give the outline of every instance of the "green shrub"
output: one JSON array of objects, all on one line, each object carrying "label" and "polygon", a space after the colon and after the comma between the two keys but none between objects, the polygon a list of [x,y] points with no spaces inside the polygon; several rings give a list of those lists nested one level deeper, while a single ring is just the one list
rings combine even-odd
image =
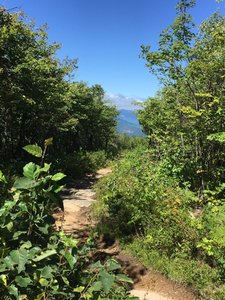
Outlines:
[{"label": "green shrub", "polygon": [[162,254],[159,249],[151,249],[146,242],[147,237],[141,238],[136,238],[130,243],[125,243],[123,246],[125,250],[129,252],[138,257],[143,264],[156,270],[172,279],[179,283],[186,285],[190,285],[195,289],[197,293],[205,299],[218,299],[216,298],[210,298],[212,291],[217,291],[216,293],[221,293],[216,289],[221,289],[220,285],[221,281],[220,275],[218,270],[209,266],[208,264],[202,261],[191,259],[191,257],[187,258],[179,257],[168,257],[168,255]]},{"label": "green shrub", "polygon": [[100,150],[98,151],[94,151],[90,152],[86,151],[80,151],[65,155],[60,155],[60,160],[59,158],[56,165],[55,168],[64,172],[69,176],[73,178],[79,178],[87,174],[93,173],[97,171],[99,169],[105,166],[107,162],[107,155],[105,151],[104,150]]},{"label": "green shrub", "polygon": [[[225,273],[225,229],[225,207],[220,201],[215,203],[211,201],[207,204],[196,197],[183,182],[180,187],[175,176],[165,172],[165,165],[164,161],[156,163],[152,161],[151,153],[138,149],[127,153],[114,165],[112,174],[103,179],[96,185],[97,195],[97,201],[94,206],[94,216],[100,220],[99,230],[116,235],[122,239],[126,248],[137,256],[148,266],[152,267],[178,282],[193,286],[203,299],[220,299],[224,293]],[[198,205],[202,205],[200,208],[201,214],[197,217],[193,213]]]},{"label": "green shrub", "polygon": [[[195,200],[193,194],[186,189],[181,189],[172,177],[171,178],[160,172],[160,168],[155,164],[150,161],[149,152],[140,152],[140,150],[127,152],[125,157],[122,158],[114,168],[113,173],[97,185],[97,193],[100,199],[96,206],[97,207],[101,205],[107,208],[109,217],[115,231],[122,233],[133,233],[137,231],[145,231],[147,227],[155,224],[161,222],[164,226],[176,224],[185,227],[181,220],[180,213],[185,214],[188,223],[191,217],[186,208],[192,204]],[[98,216],[105,218],[105,208],[103,214]]]},{"label": "green shrub", "polygon": [[218,268],[222,277],[225,278],[225,204],[219,206],[215,205],[209,203],[205,208],[204,214],[202,215],[202,219],[201,238],[198,242],[197,246],[199,250],[202,257],[211,265]]},{"label": "green shrub", "polygon": [[[51,164],[38,165],[31,162],[23,167],[23,177],[17,178],[0,208],[0,292],[2,299],[15,299],[19,300],[32,299],[38,300],[49,299],[88,299],[92,300],[101,299],[135,299],[129,296],[127,290],[127,284],[133,282],[123,274],[118,274],[120,266],[114,259],[107,260],[103,263],[92,261],[93,241],[89,240],[86,244],[80,244],[78,240],[61,232],[56,232],[54,228],[53,209],[60,204],[60,199],[56,194],[63,188],[57,184],[65,176],[63,173],[49,174]],[[28,152],[43,159],[44,153],[41,148],[35,145],[25,147]],[[0,182],[5,185],[6,181],[4,176],[0,171]]]}]

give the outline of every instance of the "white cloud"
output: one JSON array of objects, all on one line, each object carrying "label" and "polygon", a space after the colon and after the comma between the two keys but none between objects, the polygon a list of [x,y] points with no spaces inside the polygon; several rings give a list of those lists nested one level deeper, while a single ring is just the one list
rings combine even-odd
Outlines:
[{"label": "white cloud", "polygon": [[137,105],[133,104],[134,100],[136,102],[142,102],[146,99],[138,98],[133,98],[125,96],[121,94],[117,94],[109,93],[106,92],[104,98],[106,101],[113,104],[119,109],[135,110],[139,107]]}]

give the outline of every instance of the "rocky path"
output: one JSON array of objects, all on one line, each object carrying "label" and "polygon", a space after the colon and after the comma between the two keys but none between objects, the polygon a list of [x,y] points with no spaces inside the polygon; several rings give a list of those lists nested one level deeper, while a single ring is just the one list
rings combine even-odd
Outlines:
[{"label": "rocky path", "polygon": [[[115,241],[111,241],[106,238],[102,238],[98,244],[98,252],[105,255],[110,255],[116,258],[121,264],[123,266],[124,272],[128,273],[134,280],[134,285],[131,294],[137,296],[142,300],[194,300],[195,298],[193,294],[188,290],[179,286],[158,273],[148,270],[144,267],[133,257],[121,251],[118,245]],[[94,225],[90,217],[90,206],[95,200],[95,193],[92,188],[92,184],[98,179],[109,174],[112,170],[109,168],[105,168],[98,171],[95,176],[91,176],[82,181],[74,181],[64,190],[62,196],[64,200],[64,221],[57,221],[57,226],[63,228],[67,233],[71,233],[78,238],[84,238],[88,237],[91,227]]]}]

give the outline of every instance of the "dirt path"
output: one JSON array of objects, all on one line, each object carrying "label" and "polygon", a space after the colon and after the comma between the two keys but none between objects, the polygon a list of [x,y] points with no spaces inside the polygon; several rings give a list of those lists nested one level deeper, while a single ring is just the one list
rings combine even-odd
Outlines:
[{"label": "dirt path", "polygon": [[[194,300],[195,298],[193,294],[188,290],[169,280],[159,273],[148,270],[139,263],[138,260],[120,250],[118,243],[106,237],[103,237],[98,243],[98,255],[103,255],[105,256],[110,255],[116,258],[122,266],[124,271],[134,280],[134,285],[131,294],[137,296],[142,300]],[[91,228],[94,224],[90,217],[90,206],[95,200],[95,193],[92,188],[92,184],[98,179],[109,174],[112,170],[109,168],[105,168],[98,171],[95,176],[88,176],[85,180],[72,182],[63,192],[62,196],[64,200],[64,208],[65,212],[64,217],[64,222],[58,221],[57,223],[58,227],[63,227],[64,231],[68,233],[72,233],[76,238],[84,238],[88,237]]]}]

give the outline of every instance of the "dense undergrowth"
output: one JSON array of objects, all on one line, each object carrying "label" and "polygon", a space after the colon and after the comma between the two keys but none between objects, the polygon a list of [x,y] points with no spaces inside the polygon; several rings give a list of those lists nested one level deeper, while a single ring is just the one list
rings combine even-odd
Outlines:
[{"label": "dense undergrowth", "polygon": [[134,253],[147,265],[152,266],[161,272],[178,281],[192,286],[200,298],[225,300],[225,166],[225,96],[224,92],[225,80],[225,17],[217,12],[197,26],[189,12],[195,5],[196,0],[180,0],[176,7],[177,15],[172,24],[161,32],[157,48],[142,44],[142,55],[150,72],[156,75],[162,84],[161,90],[153,97],[144,102],[138,113],[139,119],[148,139],[148,148],[128,153],[115,165],[113,173],[97,185],[99,199],[95,207],[95,214],[103,222],[99,229],[116,235],[122,240],[125,248]]},{"label": "dense undergrowth", "polygon": [[125,134],[121,134],[117,133],[109,145],[107,149],[98,150],[94,151],[89,151],[85,150],[75,151],[71,153],[57,153],[57,158],[55,157],[56,155],[50,155],[49,159],[52,161],[55,159],[54,167],[56,171],[60,171],[64,172],[71,178],[81,178],[88,174],[95,173],[97,170],[110,164],[112,161],[117,159],[123,151],[135,148],[139,145],[145,145],[146,141],[143,137],[129,136]]},{"label": "dense undergrowth", "polygon": [[180,185],[175,177],[167,173],[164,162],[154,162],[151,152],[142,147],[127,153],[114,165],[113,173],[99,182],[96,187],[98,200],[94,207],[94,216],[101,220],[98,230],[117,236],[125,249],[134,254],[146,265],[152,267],[179,282],[193,287],[199,297],[206,299],[225,299],[225,257],[224,253],[225,247],[224,233],[225,217],[225,206],[209,200],[207,204],[203,205],[201,200],[190,189],[187,184]]},{"label": "dense undergrowth", "polygon": [[[127,299],[126,283],[131,281],[118,273],[120,266],[113,260],[92,263],[91,254],[94,249],[94,241],[89,241],[84,246],[72,238],[54,230],[52,214],[54,207],[62,205],[57,195],[61,188],[58,183],[64,176],[64,171],[73,178],[93,172],[108,163],[108,159],[117,158],[112,174],[97,184],[98,200],[94,207],[94,216],[100,220],[99,230],[119,238],[124,248],[138,256],[141,261],[181,283],[192,286],[201,299],[225,300],[225,154],[224,150],[225,136],[225,49],[225,18],[217,12],[197,27],[188,11],[195,6],[195,0],[179,0],[177,7],[177,16],[172,25],[161,33],[158,48],[155,52],[148,46],[141,45],[142,55],[149,70],[159,78],[163,87],[156,95],[144,102],[138,113],[139,119],[146,135],[146,146],[143,138],[130,138],[116,134],[117,109],[104,101],[104,89],[100,85],[89,86],[82,82],[73,82],[68,79],[77,65],[76,61],[67,60],[60,62],[56,55],[59,44],[49,44],[45,28],[37,28],[20,13],[11,13],[0,7],[0,67],[0,118],[0,170],[0,205],[0,294],[3,299],[33,299],[37,300],[52,299]],[[30,158],[21,148],[27,144],[40,143],[51,135],[55,141],[54,154],[48,146],[51,141],[47,140],[44,152],[36,145],[25,149],[37,157],[35,162],[26,163]],[[144,146],[129,152],[140,143]],[[54,164],[43,163],[45,157]],[[50,168],[54,171],[54,175],[50,175]]]},{"label": "dense undergrowth", "polygon": [[[92,254],[95,250],[95,242],[93,238],[82,244],[77,240],[61,231],[56,231],[52,215],[55,208],[61,206],[62,202],[57,193],[63,188],[57,183],[66,176],[62,173],[50,174],[51,164],[45,163],[37,164],[30,162],[23,167],[23,176],[16,178],[12,187],[7,181],[5,176],[0,172],[1,203],[0,212],[0,289],[1,299],[8,300],[33,299],[37,300],[52,299],[122,299],[137,299],[128,295],[128,284],[132,282],[128,277],[119,273],[120,265],[113,259],[102,261],[93,261]],[[24,146],[25,150],[39,158],[43,157],[44,151],[37,145]],[[46,141],[45,148],[50,143],[51,139]]]}]

